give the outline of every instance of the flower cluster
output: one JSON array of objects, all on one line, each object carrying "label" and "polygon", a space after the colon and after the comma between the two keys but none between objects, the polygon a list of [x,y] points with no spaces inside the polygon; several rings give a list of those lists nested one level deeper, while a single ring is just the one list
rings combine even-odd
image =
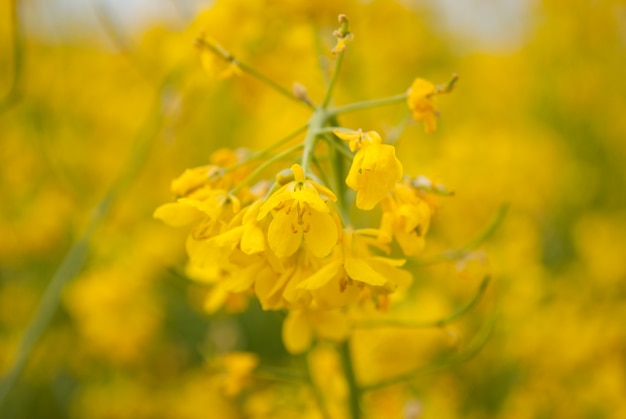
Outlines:
[{"label": "flower cluster", "polygon": [[[171,186],[177,201],[160,206],[153,216],[173,226],[193,225],[186,244],[189,260],[186,272],[189,277],[211,285],[205,306],[210,313],[219,309],[241,307],[241,301],[254,296],[265,310],[287,310],[287,315],[283,327],[283,338],[286,348],[293,353],[305,351],[315,339],[342,341],[350,335],[352,312],[373,307],[383,311],[389,304],[389,294],[410,287],[412,274],[403,268],[407,257],[414,257],[422,250],[434,208],[416,179],[404,174],[394,146],[385,143],[379,132],[347,129],[336,125],[336,117],[343,109],[329,107],[330,88],[322,105],[317,106],[309,99],[296,94],[293,98],[312,108],[313,114],[305,128],[306,135],[302,143],[280,153],[274,151],[290,141],[290,137],[269,149],[255,153],[227,150],[220,150],[214,154],[211,165],[185,171]],[[431,97],[437,90],[424,89],[425,81],[417,78],[408,94],[400,95],[398,102],[407,101],[416,121],[424,121],[427,132],[435,129]],[[341,15],[341,28],[335,33],[339,43],[333,50],[338,62],[352,36],[348,29],[347,17]],[[359,225],[359,215],[374,209],[380,220],[373,225]],[[274,181],[257,178],[279,164],[284,168],[274,173]],[[222,58],[235,62],[235,58],[218,47],[208,48]],[[361,107],[376,106],[375,102],[369,101]],[[204,36],[198,46],[209,45]]]}]

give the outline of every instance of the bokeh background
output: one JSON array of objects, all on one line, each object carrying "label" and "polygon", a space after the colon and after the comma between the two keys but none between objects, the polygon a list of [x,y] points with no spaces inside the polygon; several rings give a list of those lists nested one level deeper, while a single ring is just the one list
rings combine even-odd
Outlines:
[{"label": "bokeh background", "polygon": [[[217,356],[234,349],[255,352],[264,364],[298,368],[280,344],[280,314],[263,312],[252,302],[244,311],[207,316],[202,309],[203,288],[183,277],[185,232],[171,229],[152,219],[153,209],[170,199],[169,182],[186,168],[205,164],[218,147],[262,147],[298,128],[309,117],[306,111],[246,75],[220,81],[203,71],[193,41],[203,30],[243,60],[289,88],[294,81],[304,84],[315,101],[321,100],[323,79],[319,64],[329,60],[337,14],[348,14],[355,37],[347,53],[336,96],[337,104],[403,93],[417,76],[443,83],[456,71],[461,77],[454,93],[437,98],[442,117],[438,132],[427,136],[418,124],[403,125],[409,111],[402,104],[347,115],[341,121],[347,126],[399,135],[398,149],[407,173],[428,175],[455,191],[455,197],[440,200],[423,260],[465,245],[484,231],[503,204],[509,204],[507,215],[487,241],[462,260],[424,266],[415,262],[416,288],[413,305],[417,318],[430,319],[444,315],[471,298],[486,271],[493,277],[486,295],[465,320],[444,330],[385,330],[356,338],[357,374],[366,383],[423,365],[425,370],[408,384],[370,393],[364,402],[370,417],[407,417],[412,408],[426,418],[626,418],[626,169],[626,3],[616,0],[582,1],[328,1],[294,2],[285,0],[183,1],[19,1],[0,4],[0,372],[4,377],[20,357],[20,343],[56,270],[74,244],[84,236],[89,244],[80,270],[61,290],[59,303],[19,377],[0,407],[1,418],[125,418],[318,417],[304,389],[266,380],[234,398],[223,394],[223,369]],[[497,323],[481,351],[465,361],[439,369],[427,367],[442,355],[462,350],[492,317]]]}]

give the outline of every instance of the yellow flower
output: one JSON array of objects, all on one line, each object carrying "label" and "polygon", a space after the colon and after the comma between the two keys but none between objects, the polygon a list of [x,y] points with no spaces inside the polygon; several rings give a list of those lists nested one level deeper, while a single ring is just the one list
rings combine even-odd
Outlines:
[{"label": "yellow flower", "polygon": [[222,387],[226,395],[232,397],[236,396],[243,390],[252,384],[252,372],[256,369],[260,362],[259,358],[255,354],[247,352],[234,352],[223,355],[220,360],[223,370],[223,378]]},{"label": "yellow flower", "polygon": [[303,237],[308,249],[317,257],[324,257],[330,253],[338,238],[338,229],[337,224],[331,213],[327,203],[328,198],[335,202],[336,198],[333,192],[315,182],[306,179],[302,167],[296,164],[291,167],[294,176],[294,180],[286,184],[268,198],[259,211],[258,220],[263,220],[271,210],[273,217],[268,229],[267,236],[270,248],[279,257],[288,257],[295,253],[302,243]]},{"label": "yellow flower", "polygon": [[412,116],[415,121],[420,121],[424,122],[425,133],[431,133],[435,131],[437,126],[437,119],[438,111],[435,109],[433,97],[438,92],[436,86],[427,80],[420,78],[416,78],[409,90],[408,94],[407,103],[412,112]]},{"label": "yellow flower", "polygon": [[312,344],[314,337],[335,341],[343,341],[349,336],[350,328],[346,315],[338,310],[313,310],[290,310],[283,324],[282,335],[285,346],[288,351],[293,354],[305,352]]},{"label": "yellow flower", "polygon": [[172,181],[171,190],[178,201],[164,204],[155,210],[153,217],[162,221],[171,226],[177,227],[187,225],[199,220],[205,215],[216,219],[226,203],[234,203],[235,212],[238,212],[239,201],[236,197],[229,195],[226,191],[231,188],[246,175],[245,171],[235,170],[225,174],[223,168],[233,165],[245,157],[232,150],[222,149],[213,153],[211,157],[212,164],[185,170],[180,176]]},{"label": "yellow flower", "polygon": [[345,231],[343,237],[343,244],[345,255],[344,267],[351,280],[366,284],[384,293],[393,292],[398,286],[407,287],[412,283],[412,275],[407,271],[400,269],[406,261],[402,259],[393,259],[376,255],[372,252],[371,247],[385,248],[384,243],[388,238],[379,230],[370,229],[368,230]]},{"label": "yellow flower", "polygon": [[360,130],[355,132],[347,132],[339,130],[333,131],[339,138],[349,141],[351,151],[358,149],[346,180],[348,186],[357,191],[356,206],[361,209],[370,210],[384,198],[393,187],[402,177],[402,165],[395,155],[395,148],[390,145],[383,144],[380,135],[373,130],[363,134]]},{"label": "yellow flower", "polygon": [[431,213],[431,208],[425,201],[420,198],[417,191],[410,185],[404,183],[400,183],[395,186],[392,194],[386,197],[382,202],[383,217],[381,223],[381,230],[385,231],[389,236],[393,235],[406,256],[414,256],[421,252],[425,244],[424,238],[429,228]]},{"label": "yellow flower", "polygon": [[389,239],[382,230],[366,229],[353,231],[349,228],[344,230],[342,237],[341,252],[333,256],[324,267],[320,268],[298,285],[299,288],[315,291],[326,286],[331,281],[337,281],[336,285],[344,291],[355,281],[386,292],[391,292],[399,286],[408,286],[413,281],[410,273],[399,268],[404,265],[405,260],[378,256],[372,252],[371,247],[387,250],[385,245]]}]

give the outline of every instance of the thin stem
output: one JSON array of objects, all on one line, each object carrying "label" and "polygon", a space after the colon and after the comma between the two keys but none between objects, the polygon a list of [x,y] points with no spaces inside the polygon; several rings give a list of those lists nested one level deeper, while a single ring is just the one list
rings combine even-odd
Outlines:
[{"label": "thin stem", "polygon": [[257,159],[263,158],[273,153],[277,149],[299,135],[306,131],[308,124],[306,124],[284,137],[274,143],[268,147],[258,152],[254,153],[244,160],[238,163],[228,167],[223,170],[224,174],[230,172],[248,164]]},{"label": "thin stem", "polygon": [[388,319],[358,323],[353,325],[354,328],[363,329],[368,329],[386,327],[411,328],[418,328],[441,327],[453,322],[460,318],[472,309],[480,300],[484,294],[490,282],[489,276],[486,276],[482,281],[473,297],[468,303],[457,310],[451,315],[445,318],[432,321],[418,322],[412,322],[395,319]]},{"label": "thin stem", "polygon": [[450,367],[469,360],[479,353],[485,345],[494,331],[498,316],[497,310],[490,317],[486,324],[479,333],[469,347],[463,352],[437,363],[423,367],[417,368],[409,372],[389,379],[374,383],[362,385],[361,392],[367,392],[386,387],[411,381],[422,375],[433,373]]},{"label": "thin stem", "polygon": [[18,102],[20,98],[19,86],[21,81],[24,55],[23,50],[23,43],[21,29],[21,25],[18,10],[18,0],[11,0],[9,7],[9,19],[11,28],[12,44],[12,64],[11,77],[7,90],[2,98],[0,98],[0,113],[10,108]]},{"label": "thin stem", "polygon": [[239,60],[233,55],[218,44],[213,42],[210,42],[203,38],[200,38],[195,41],[198,46],[206,48],[226,61],[232,63],[242,70],[273,89],[284,96],[299,103],[303,104],[312,109],[316,108],[310,103],[297,97],[290,91],[283,87],[267,76],[258,71],[249,65]]},{"label": "thin stem", "polygon": [[303,143],[304,147],[301,165],[305,174],[308,173],[311,159],[314,151],[319,132],[325,124],[327,120],[327,114],[321,107],[314,112],[309,121],[309,129]]},{"label": "thin stem", "polygon": [[460,248],[444,252],[440,254],[430,258],[415,262],[420,266],[433,264],[453,260],[457,260],[462,258],[475,249],[483,243],[494,234],[503,221],[509,208],[509,204],[502,204],[497,213],[492,221],[478,236],[468,243]]},{"label": "thin stem", "polygon": [[362,417],[360,403],[360,398],[362,390],[359,387],[357,383],[350,347],[349,340],[339,346],[339,353],[343,365],[345,378],[349,387],[349,408],[351,415],[351,419],[359,419]]},{"label": "thin stem", "polygon": [[67,282],[76,276],[83,268],[89,253],[90,242],[94,232],[108,214],[113,204],[124,190],[129,186],[131,179],[135,178],[150,148],[151,141],[158,132],[162,122],[162,91],[167,87],[170,81],[168,77],[157,93],[155,101],[147,119],[135,142],[135,146],[129,157],[125,167],[107,193],[93,211],[89,222],[83,233],[70,249],[52,278],[47,287],[32,319],[25,331],[18,348],[17,357],[7,373],[0,383],[0,407],[21,374],[34,348],[49,324],[58,307],[62,291]]},{"label": "thin stem", "polygon": [[310,387],[323,419],[332,419],[322,391],[317,385],[313,377],[312,370],[308,357],[305,361],[308,383]]},{"label": "thin stem", "polygon": [[254,372],[254,376],[268,380],[289,382],[290,383],[301,383],[307,380],[308,376],[294,372],[292,369],[287,369],[262,365]]},{"label": "thin stem", "polygon": [[301,143],[276,155],[270,159],[261,164],[253,171],[240,183],[231,190],[230,194],[234,195],[235,194],[244,187],[248,185],[252,181],[269,166],[282,159],[292,153],[303,147]]},{"label": "thin stem", "polygon": [[238,60],[233,57],[233,62],[240,68],[258,80],[264,83],[278,92],[284,96],[299,103],[303,104],[312,109],[314,109],[314,107],[310,102],[300,99],[293,95],[293,93],[280,85],[271,79],[247,64],[242,62]]},{"label": "thin stem", "polygon": [[407,97],[407,93],[403,93],[385,98],[377,99],[366,101],[358,102],[351,104],[333,108],[329,109],[328,112],[331,115],[337,115],[354,111],[377,107],[385,105],[397,103],[401,102],[406,101]]},{"label": "thin stem", "polygon": [[322,183],[323,184],[328,188],[332,188],[332,185],[329,180],[319,161],[315,155],[313,155],[312,158],[312,162],[314,166],[315,166],[317,170]]},{"label": "thin stem", "polygon": [[338,53],[334,71],[326,92],[324,100],[321,107],[326,110],[332,98],[333,91],[342,65],[344,54],[344,50]]},{"label": "thin stem", "polygon": [[322,137],[337,151],[344,157],[349,161],[352,162],[354,158],[353,154],[346,148],[337,142],[335,138],[329,138],[326,136]]}]

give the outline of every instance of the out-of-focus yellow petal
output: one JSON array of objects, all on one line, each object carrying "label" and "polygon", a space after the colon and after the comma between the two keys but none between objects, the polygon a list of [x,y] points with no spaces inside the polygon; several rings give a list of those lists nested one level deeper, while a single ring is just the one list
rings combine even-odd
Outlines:
[{"label": "out-of-focus yellow petal", "polygon": [[349,336],[350,330],[350,326],[347,318],[344,314],[337,310],[331,311],[322,310],[314,312],[310,315],[314,330],[320,338],[336,341],[340,341],[344,340]]},{"label": "out-of-focus yellow petal", "polygon": [[268,240],[271,250],[279,257],[287,257],[292,255],[300,246],[302,239],[302,232],[298,222],[298,212],[294,209],[288,213],[284,211],[277,212],[271,222],[268,229]]},{"label": "out-of-focus yellow petal", "polygon": [[171,226],[176,227],[184,226],[192,223],[202,218],[203,214],[197,209],[191,206],[177,202],[172,203],[167,203],[160,206],[154,212],[153,217],[162,221]]},{"label": "out-of-focus yellow petal", "polygon": [[242,251],[246,254],[250,255],[255,254],[261,252],[265,250],[265,236],[262,229],[258,225],[254,224],[246,224],[243,228],[243,233],[241,238],[240,247]]},{"label": "out-of-focus yellow petal", "polygon": [[330,280],[334,278],[337,274],[342,265],[342,259],[337,259],[326,264],[312,275],[307,278],[298,285],[298,288],[312,290],[320,288],[327,284]]},{"label": "out-of-focus yellow petal", "polygon": [[282,333],[283,341],[288,352],[295,354],[301,353],[307,350],[311,345],[313,336],[311,327],[304,313],[300,311],[293,310],[289,312],[283,324]]},{"label": "out-of-focus yellow petal", "polygon": [[382,286],[388,282],[388,278],[382,275],[371,267],[366,259],[347,258],[347,257],[344,264],[346,271],[350,277],[354,280],[375,286]]},{"label": "out-of-focus yellow petal", "polygon": [[316,257],[324,257],[328,255],[337,242],[338,236],[337,226],[332,216],[329,214],[313,211],[307,216],[307,220],[310,224],[305,227],[305,241],[308,248]]},{"label": "out-of-focus yellow petal", "polygon": [[407,103],[412,112],[412,116],[415,121],[420,121],[424,122],[425,131],[429,133],[436,131],[436,120],[437,110],[435,109],[433,97],[437,93],[436,86],[430,82],[421,78],[416,78],[410,88],[407,100]]}]

